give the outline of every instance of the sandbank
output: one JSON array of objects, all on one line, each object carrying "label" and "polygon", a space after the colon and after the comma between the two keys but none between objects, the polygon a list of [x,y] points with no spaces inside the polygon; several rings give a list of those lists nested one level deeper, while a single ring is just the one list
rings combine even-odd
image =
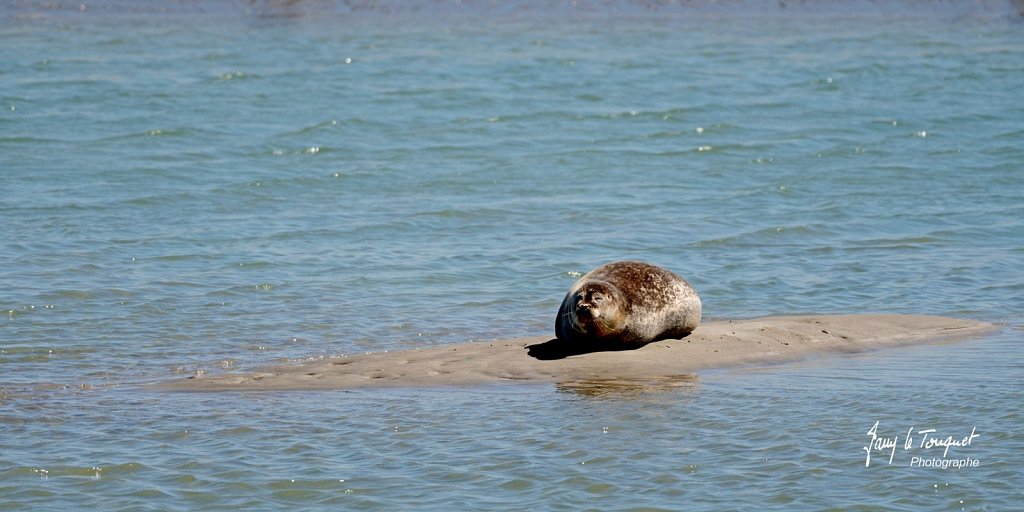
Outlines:
[{"label": "sandbank", "polygon": [[876,314],[763,317],[754,319],[710,321],[702,324],[686,338],[656,342],[635,350],[572,354],[551,336],[439,345],[427,348],[332,357],[301,364],[268,367],[245,373],[225,373],[170,381],[157,385],[157,389],[183,391],[256,391],[349,389],[379,387],[463,386],[508,382],[549,382],[560,384],[593,379],[683,379],[703,369],[779,363],[798,360],[817,354],[858,352],[916,343],[974,338],[996,328],[993,324],[978,321],[934,316]]}]

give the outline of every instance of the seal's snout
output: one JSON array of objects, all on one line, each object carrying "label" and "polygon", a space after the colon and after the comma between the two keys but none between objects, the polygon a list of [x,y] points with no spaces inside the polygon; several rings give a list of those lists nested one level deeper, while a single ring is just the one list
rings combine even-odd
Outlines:
[{"label": "seal's snout", "polygon": [[594,305],[586,302],[580,302],[575,309],[577,316],[587,317],[588,318],[594,316]]}]

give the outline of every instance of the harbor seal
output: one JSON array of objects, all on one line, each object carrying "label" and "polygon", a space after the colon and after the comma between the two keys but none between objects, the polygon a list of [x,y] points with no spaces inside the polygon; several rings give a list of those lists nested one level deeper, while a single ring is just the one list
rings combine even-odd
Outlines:
[{"label": "harbor seal", "polygon": [[619,261],[602,265],[582,277],[570,288],[561,305],[556,318],[556,336],[559,341],[570,345],[579,350],[610,350],[638,348],[654,341],[683,338],[696,328],[701,317],[702,307],[699,296],[687,281],[670,271],[651,264],[635,261]]}]

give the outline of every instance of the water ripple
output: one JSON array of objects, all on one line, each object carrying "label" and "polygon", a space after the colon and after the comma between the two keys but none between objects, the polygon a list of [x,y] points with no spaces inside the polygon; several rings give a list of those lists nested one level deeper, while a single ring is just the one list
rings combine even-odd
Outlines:
[{"label": "water ripple", "polygon": [[[578,508],[582,502],[640,509],[822,509],[856,501],[864,509],[1013,508],[1019,416],[1016,400],[1018,328],[990,340],[797,365],[634,381],[597,378],[548,386],[236,395],[153,394],[132,388],[139,383],[376,351],[551,332],[552,312],[573,280],[600,263],[621,258],[648,259],[677,270],[698,287],[710,318],[796,313],[888,311],[945,314],[1020,324],[1022,239],[1019,38],[1006,20],[850,20],[822,24],[778,15],[752,19],[710,16],[708,6],[610,4],[627,15],[608,25],[606,4],[581,3],[589,18],[547,16],[526,24],[507,18],[509,5],[476,6],[499,16],[401,25],[400,17],[305,16],[317,3],[251,4],[245,16],[218,17],[226,7],[167,5],[172,14],[125,24],[115,1],[87,6],[1,7],[19,13],[3,30],[0,198],[0,321],[0,509],[297,508],[445,509]],[[857,453],[872,418],[955,429],[975,424],[1000,442],[978,446],[979,471],[920,472],[913,468],[865,468]],[[693,8],[682,20],[661,15]]]}]

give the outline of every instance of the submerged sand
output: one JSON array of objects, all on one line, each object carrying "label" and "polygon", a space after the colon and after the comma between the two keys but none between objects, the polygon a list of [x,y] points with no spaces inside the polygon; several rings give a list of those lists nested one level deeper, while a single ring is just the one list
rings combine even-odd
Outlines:
[{"label": "submerged sand", "polygon": [[337,357],[302,364],[270,367],[249,373],[211,375],[173,381],[158,385],[160,389],[187,391],[249,391],[346,389],[376,387],[405,387],[470,385],[504,382],[541,382],[566,383],[594,380],[681,379],[703,369],[793,361],[820,353],[849,353],[920,342],[971,338],[994,329],[994,325],[978,321],[931,316],[871,314],[768,317],[744,320],[728,320],[703,323],[687,338],[653,343],[636,350],[573,354],[551,337],[535,337],[437,346],[428,348]]}]

